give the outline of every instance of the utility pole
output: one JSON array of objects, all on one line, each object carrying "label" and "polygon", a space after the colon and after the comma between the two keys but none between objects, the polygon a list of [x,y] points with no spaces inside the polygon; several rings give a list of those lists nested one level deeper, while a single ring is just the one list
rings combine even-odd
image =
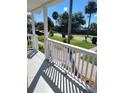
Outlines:
[{"label": "utility pole", "polygon": [[70,0],[69,13],[68,26],[68,43],[70,44],[71,31],[71,27],[72,19],[72,8],[73,0]]}]

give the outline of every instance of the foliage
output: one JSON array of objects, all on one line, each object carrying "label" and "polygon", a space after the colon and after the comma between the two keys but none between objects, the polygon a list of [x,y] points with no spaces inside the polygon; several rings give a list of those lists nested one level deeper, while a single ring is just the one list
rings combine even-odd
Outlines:
[{"label": "foliage", "polygon": [[39,22],[35,24],[36,29],[41,30],[45,29],[44,28],[44,23],[43,22]]},{"label": "foliage", "polygon": [[54,11],[52,15],[53,19],[56,20],[57,20],[58,16],[59,16],[58,13],[59,12]]},{"label": "foliage", "polygon": [[44,42],[44,35],[40,35],[42,36],[38,36],[38,40],[42,42]]},{"label": "foliage", "polygon": [[[44,23],[43,22],[39,22],[35,24],[35,27],[39,30],[43,30],[44,28]],[[50,17],[48,17],[48,32],[53,26],[54,28],[54,24]]]},{"label": "foliage", "polygon": [[97,12],[97,6],[96,1],[89,1],[87,5],[85,7],[85,13],[88,14],[89,14],[88,27],[87,36],[88,38],[89,31],[90,29],[89,28],[91,19],[91,15]]},{"label": "foliage", "polygon": [[92,14],[97,12],[97,5],[95,1],[89,1],[85,8],[85,13],[88,14]]},{"label": "foliage", "polygon": [[87,29],[82,29],[84,30],[80,30],[77,34],[80,34],[87,35],[88,32],[88,38],[90,34],[91,35],[97,36],[95,35],[97,35],[97,31],[91,31]]},{"label": "foliage", "polygon": [[56,25],[57,26],[52,27],[51,29],[55,32],[60,32],[60,27]]},{"label": "foliage", "polygon": [[95,23],[91,23],[89,27],[89,30],[92,31],[97,31],[97,24]]},{"label": "foliage", "polygon": [[62,13],[64,14],[59,15],[58,22],[59,26],[61,30],[62,36],[66,36],[64,35],[67,34],[68,30],[68,16],[69,16],[67,12]]},{"label": "foliage", "polygon": [[54,27],[54,24],[50,17],[48,17],[48,30],[49,32],[51,28]]},{"label": "foliage", "polygon": [[[89,49],[95,47],[96,45],[91,43],[79,40],[72,39],[70,43],[73,45],[78,46],[80,47]],[[59,41],[63,42],[64,41],[68,39],[57,36],[52,36],[54,37],[49,37],[49,38]]]},{"label": "foliage", "polygon": [[91,63],[92,65],[93,63],[94,60],[94,65],[97,65],[97,58],[96,57],[92,57],[88,58],[88,55],[84,55],[86,56],[81,56],[80,59],[83,60],[84,60]]},{"label": "foliage", "polygon": [[40,45],[39,46],[39,50],[43,53],[44,53],[44,47]]},{"label": "foliage", "polygon": [[95,44],[97,44],[97,38],[95,37],[92,38],[92,43]]},{"label": "foliage", "polygon": [[[72,24],[71,33],[75,33],[79,31],[80,31],[81,27],[85,24],[86,24],[86,22],[82,13],[80,12],[73,14],[72,17]],[[58,22],[59,26],[61,30],[62,34],[67,34],[68,32],[68,21],[69,15],[65,10],[65,12],[59,15]]]}]

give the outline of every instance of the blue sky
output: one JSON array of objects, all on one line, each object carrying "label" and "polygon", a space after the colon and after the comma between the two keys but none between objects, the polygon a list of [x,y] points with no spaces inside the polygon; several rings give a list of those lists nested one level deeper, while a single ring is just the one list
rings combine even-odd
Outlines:
[{"label": "blue sky", "polygon": [[[67,13],[69,10],[69,0],[64,0],[64,1],[58,4],[52,6],[48,8],[48,15],[53,21],[54,22],[56,21],[52,18],[52,14],[55,10],[56,11],[60,14],[62,14],[64,12],[64,8],[67,9]],[[88,16],[86,13],[85,15],[85,6],[88,4],[86,3],[90,0],[73,0],[73,6],[72,13],[75,13],[80,11],[81,12],[84,14],[86,22],[87,24]],[[37,13],[33,16],[35,16],[35,21],[38,22],[43,21],[43,14],[41,13]],[[98,14],[93,14],[92,17],[91,22],[97,22],[97,16],[96,15]]]}]

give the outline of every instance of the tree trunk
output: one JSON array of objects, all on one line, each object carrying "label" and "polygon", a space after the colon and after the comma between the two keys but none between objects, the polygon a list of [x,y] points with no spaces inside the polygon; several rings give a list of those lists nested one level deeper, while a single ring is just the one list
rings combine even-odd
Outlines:
[{"label": "tree trunk", "polygon": [[89,30],[91,19],[91,14],[89,14],[89,16],[88,27],[86,39],[86,42],[89,34]]},{"label": "tree trunk", "polygon": [[89,16],[88,28],[89,28],[91,20],[91,13]]},{"label": "tree trunk", "polygon": [[73,0],[70,0],[70,4],[69,13],[68,26],[68,42],[70,45],[70,41],[71,31],[71,27],[72,19],[71,21],[72,17],[72,8]]}]

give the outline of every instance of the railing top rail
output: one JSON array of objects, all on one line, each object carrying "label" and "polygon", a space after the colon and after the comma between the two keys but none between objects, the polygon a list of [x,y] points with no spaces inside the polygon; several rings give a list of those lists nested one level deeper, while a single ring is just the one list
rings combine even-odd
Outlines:
[{"label": "railing top rail", "polygon": [[77,50],[81,52],[83,52],[89,55],[96,56],[97,56],[97,53],[93,51],[86,49],[76,46],[65,43],[58,41],[48,38],[48,41],[59,44],[60,45],[70,48]]},{"label": "railing top rail", "polygon": [[33,36],[33,34],[27,34],[27,36]]},{"label": "railing top rail", "polygon": [[27,34],[27,36],[34,36],[39,37],[35,34],[36,35],[33,34]]}]

